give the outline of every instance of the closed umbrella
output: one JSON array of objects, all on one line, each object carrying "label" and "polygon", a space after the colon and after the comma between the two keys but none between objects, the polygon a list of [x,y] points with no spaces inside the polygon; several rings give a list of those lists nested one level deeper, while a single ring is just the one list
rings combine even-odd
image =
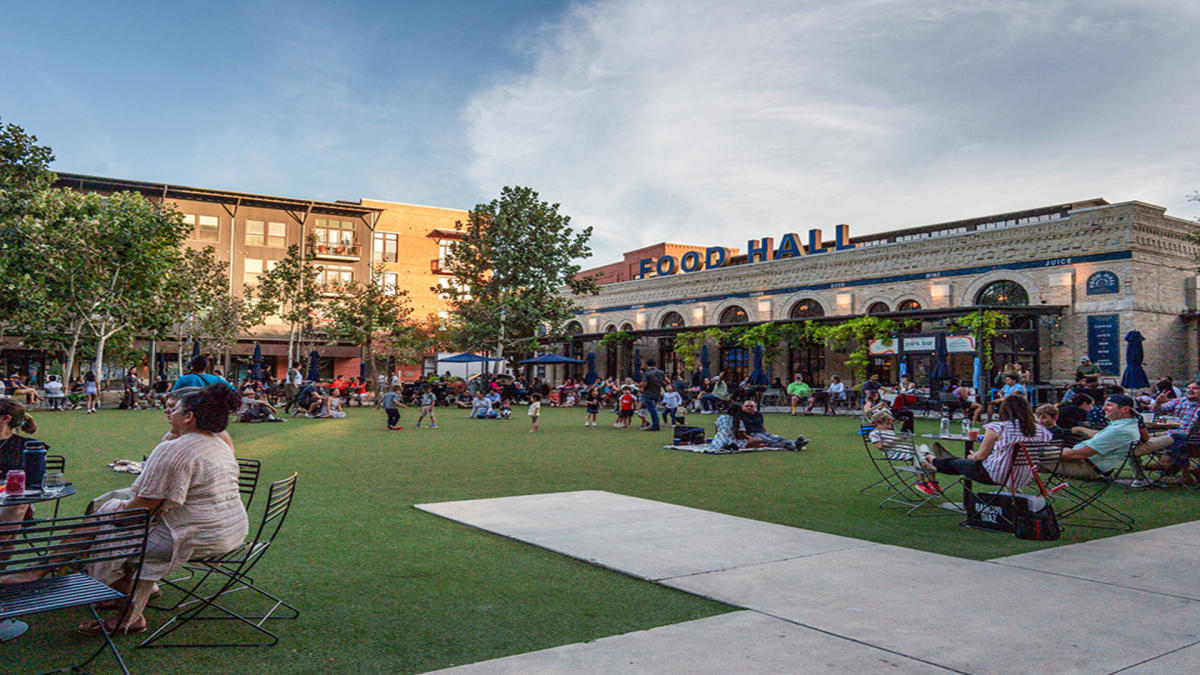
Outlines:
[{"label": "closed umbrella", "polygon": [[584,383],[589,386],[596,382],[599,378],[596,369],[596,356],[594,351],[590,351],[587,356],[587,371],[584,378]]},{"label": "closed umbrella", "polygon": [[709,352],[707,344],[701,345],[700,356],[700,376],[706,379],[711,377],[709,366]]},{"label": "closed umbrella", "polygon": [[313,382],[320,380],[319,360],[320,356],[318,351],[314,349],[310,352],[308,368],[308,380]]},{"label": "closed umbrella", "polygon": [[165,380],[167,379],[166,370],[166,358],[165,353],[160,351],[157,355],[156,374],[157,375]]},{"label": "closed umbrella", "polygon": [[641,382],[643,377],[642,364],[640,349],[635,349],[633,360],[633,370],[631,374],[634,381]]},{"label": "closed umbrella", "polygon": [[765,387],[769,385],[769,379],[764,370],[763,365],[763,345],[754,345],[753,352],[754,364],[753,369],[748,378],[748,385],[755,386]]},{"label": "closed umbrella", "polygon": [[192,352],[192,358],[194,358],[201,355],[200,345],[198,340],[193,339],[192,343],[193,347]]},{"label": "closed umbrella", "polygon": [[251,379],[261,381],[263,378],[262,365],[263,367],[263,357],[261,347],[257,342],[253,353]]},{"label": "closed umbrella", "polygon": [[1137,389],[1144,388],[1149,386],[1148,378],[1142,365],[1144,358],[1143,342],[1144,338],[1137,330],[1128,332],[1124,339],[1127,343],[1126,354],[1126,367],[1123,373],[1121,384],[1127,389]]},{"label": "closed umbrella", "polygon": [[945,333],[937,333],[935,340],[935,359],[933,368],[930,373],[931,386],[934,386],[941,381],[950,379],[953,376],[948,363],[948,354],[947,337]]}]

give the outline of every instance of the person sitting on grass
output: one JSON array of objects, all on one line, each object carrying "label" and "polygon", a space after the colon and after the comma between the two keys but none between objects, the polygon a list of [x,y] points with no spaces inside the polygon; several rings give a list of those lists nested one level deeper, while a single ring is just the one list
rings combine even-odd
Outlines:
[{"label": "person sitting on grass", "polygon": [[1050,432],[1038,424],[1028,401],[1022,392],[1009,396],[1001,401],[999,408],[999,421],[985,424],[983,438],[978,449],[966,458],[955,457],[936,442],[932,446],[933,453],[925,453],[919,464],[927,470],[962,476],[970,480],[996,485],[1008,485],[1010,481],[1010,471],[1017,490],[1032,480],[1033,473],[1030,466],[1013,467],[1013,453],[1017,444],[1024,441],[1034,441],[1045,442],[1051,440]]},{"label": "person sitting on grass", "polygon": [[742,419],[743,413],[742,408],[738,403],[730,401],[726,406],[722,413],[715,421],[715,432],[710,442],[710,446],[716,450],[726,452],[733,452],[741,450],[761,448],[764,444],[762,440],[747,433]]},{"label": "person sitting on grass", "polygon": [[748,398],[741,406],[741,420],[747,434],[762,441],[764,447],[775,448],[798,451],[802,450],[809,442],[802,434],[793,441],[766,431],[762,412],[758,410],[756,401]]},{"label": "person sitting on grass", "polygon": [[[893,431],[894,419],[887,411],[878,411],[870,418],[874,428],[869,432],[868,440],[890,460],[897,461],[912,460],[907,451],[901,452],[893,448],[889,449],[885,442],[885,435]],[[941,494],[941,490],[934,473],[925,471],[914,486],[916,490],[924,494],[931,495]]]},{"label": "person sitting on grass", "polygon": [[481,389],[475,393],[472,410],[470,418],[477,419],[494,419],[498,417],[497,413],[493,409],[491,400],[486,396]]}]

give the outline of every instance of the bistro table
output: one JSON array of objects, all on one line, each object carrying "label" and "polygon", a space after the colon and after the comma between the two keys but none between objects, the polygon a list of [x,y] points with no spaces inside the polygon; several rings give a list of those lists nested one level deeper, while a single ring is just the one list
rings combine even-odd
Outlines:
[{"label": "bistro table", "polygon": [[[19,495],[12,495],[0,492],[0,507],[4,507],[55,501],[76,494],[78,488],[69,483],[50,494],[42,490],[26,491]],[[6,642],[22,635],[28,630],[28,623],[14,619],[0,621],[0,642]]]}]

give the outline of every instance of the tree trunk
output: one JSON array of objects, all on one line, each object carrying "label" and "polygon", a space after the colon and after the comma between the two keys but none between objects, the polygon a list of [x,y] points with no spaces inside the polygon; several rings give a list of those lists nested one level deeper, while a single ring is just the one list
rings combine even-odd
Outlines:
[{"label": "tree trunk", "polygon": [[72,372],[78,343],[82,330],[82,324],[80,324],[73,333],[69,348],[66,351],[66,357],[62,379],[65,387],[70,381]]},{"label": "tree trunk", "polygon": [[505,309],[501,307],[499,320],[499,333],[497,343],[496,357],[498,360],[494,362],[494,373],[498,375],[501,371],[504,349],[505,323]]}]

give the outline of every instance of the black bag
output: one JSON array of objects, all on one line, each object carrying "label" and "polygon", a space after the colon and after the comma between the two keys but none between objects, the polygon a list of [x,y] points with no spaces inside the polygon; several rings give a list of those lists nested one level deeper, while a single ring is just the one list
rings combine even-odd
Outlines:
[{"label": "black bag", "polygon": [[1024,505],[1025,501],[1006,493],[980,493],[973,491],[966,491],[964,495],[964,508],[967,514],[966,525],[971,527],[1013,533],[1018,507],[1018,502]]},{"label": "black bag", "polygon": [[704,427],[680,426],[676,426],[674,429],[674,445],[697,445],[706,443]]},{"label": "black bag", "polygon": [[1049,541],[1058,539],[1062,533],[1054,510],[1048,502],[1044,507],[1036,511],[1024,509],[1017,513],[1014,528],[1014,533],[1017,538],[1021,539],[1041,541]]}]

